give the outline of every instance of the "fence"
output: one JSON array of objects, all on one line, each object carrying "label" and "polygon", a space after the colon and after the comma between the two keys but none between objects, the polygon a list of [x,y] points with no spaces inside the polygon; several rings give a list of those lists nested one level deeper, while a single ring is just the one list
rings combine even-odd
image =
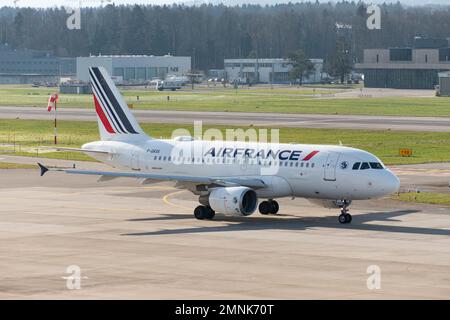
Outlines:
[{"label": "fence", "polygon": [[[0,154],[8,154],[23,155],[39,157],[43,155],[43,154],[55,152],[56,151],[48,148],[55,146],[54,143],[53,136],[46,135],[40,136],[33,135],[32,137],[27,137],[22,134],[18,135],[12,133],[10,134],[0,135]],[[58,146],[72,146],[74,142],[79,140],[72,136],[62,136],[58,138]],[[69,159],[69,152],[65,152],[67,159]]]}]

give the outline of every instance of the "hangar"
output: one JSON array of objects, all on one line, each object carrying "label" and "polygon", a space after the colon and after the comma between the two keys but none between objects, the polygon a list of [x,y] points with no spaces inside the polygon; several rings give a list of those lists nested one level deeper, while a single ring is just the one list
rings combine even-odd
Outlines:
[{"label": "hangar", "polygon": [[411,89],[433,89],[438,83],[438,73],[444,71],[450,70],[450,41],[446,39],[424,39],[416,37],[412,47],[400,47],[384,49],[368,49],[364,50],[363,62],[355,64],[355,68],[359,71],[364,74],[365,87],[378,88]]},{"label": "hangar", "polygon": [[159,79],[164,79],[168,74],[180,76],[189,72],[191,68],[191,57],[187,57],[166,55],[162,56],[132,55],[98,55],[100,56],[77,57],[77,68],[76,76],[77,80],[88,83],[89,79],[88,68],[94,66],[103,66],[113,77],[114,81],[118,82],[133,83],[143,83],[148,80]]}]

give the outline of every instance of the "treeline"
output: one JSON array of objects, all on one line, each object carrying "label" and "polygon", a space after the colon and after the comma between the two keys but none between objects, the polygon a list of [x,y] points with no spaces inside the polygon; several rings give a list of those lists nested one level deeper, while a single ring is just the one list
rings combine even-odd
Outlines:
[{"label": "treeline", "polygon": [[[381,4],[381,30],[368,30],[366,26],[367,15],[365,3],[344,1],[336,4],[315,2],[266,6],[249,5],[230,7],[219,5],[185,6],[181,5],[163,6],[122,6],[108,5],[101,8],[84,8],[81,12],[81,30],[66,29],[66,21],[69,16],[64,8],[39,9],[25,8],[0,8],[0,42],[7,43],[12,47],[51,50],[61,56],[79,56],[93,54],[149,54],[160,55],[167,54],[192,56],[194,68],[203,70],[223,67],[223,58],[254,57],[285,57],[292,51],[302,49],[308,57],[330,59],[336,52],[338,37],[344,37],[353,60],[361,59],[363,48],[412,45],[413,36],[436,37],[450,37],[450,6],[437,8],[427,7],[405,7],[400,4]],[[336,24],[353,26],[351,30],[338,30]]]}]

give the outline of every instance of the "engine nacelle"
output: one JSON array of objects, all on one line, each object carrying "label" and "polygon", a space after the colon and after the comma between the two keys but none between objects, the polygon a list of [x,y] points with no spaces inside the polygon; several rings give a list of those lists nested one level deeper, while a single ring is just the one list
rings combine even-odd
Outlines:
[{"label": "engine nacelle", "polygon": [[350,200],[335,200],[317,199],[307,199],[312,203],[322,207],[332,209],[339,208],[343,208],[345,204],[347,206],[348,206],[353,202]]},{"label": "engine nacelle", "polygon": [[209,205],[214,211],[227,215],[242,216],[242,215],[247,216],[252,214],[256,209],[258,201],[256,192],[254,190],[247,187],[223,187],[213,189],[209,195],[200,197],[199,202],[205,205]]}]

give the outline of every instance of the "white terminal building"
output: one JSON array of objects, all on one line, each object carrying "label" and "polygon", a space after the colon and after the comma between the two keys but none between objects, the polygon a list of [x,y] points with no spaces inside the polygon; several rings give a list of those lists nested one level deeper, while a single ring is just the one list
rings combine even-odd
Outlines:
[{"label": "white terminal building", "polygon": [[[233,82],[236,80],[242,83],[249,83],[289,83],[293,81],[290,76],[289,73],[293,66],[289,64],[289,60],[281,58],[265,58],[263,59],[224,59],[224,66],[228,79],[228,81]],[[311,74],[303,79],[303,83],[320,83],[322,79],[323,69],[323,59],[310,59],[314,66],[314,69]]]},{"label": "white terminal building", "polygon": [[128,55],[99,55],[101,56],[77,57],[76,77],[78,81],[89,82],[89,75],[88,68],[94,66],[103,66],[110,74],[116,83],[141,83],[156,79],[164,79],[168,75],[180,76],[188,73],[191,69],[191,57],[164,55],[166,56]]}]

